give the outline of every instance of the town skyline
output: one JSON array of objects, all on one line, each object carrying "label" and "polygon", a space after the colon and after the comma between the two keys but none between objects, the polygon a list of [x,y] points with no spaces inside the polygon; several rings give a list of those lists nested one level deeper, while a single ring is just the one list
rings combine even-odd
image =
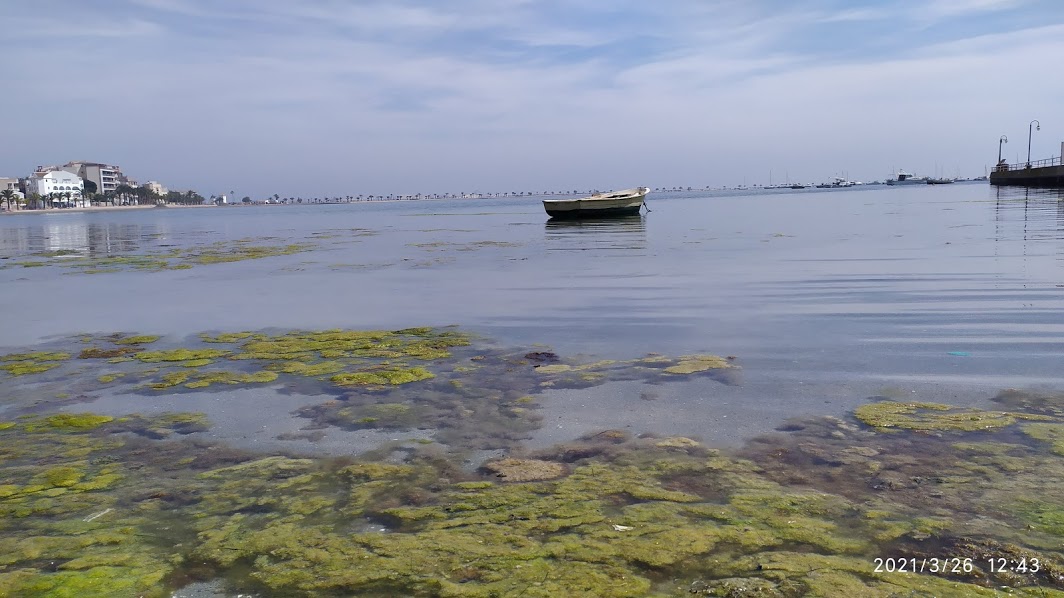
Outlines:
[{"label": "town skyline", "polygon": [[766,1],[749,3],[677,1],[664,8],[633,3],[577,2],[562,9],[538,3],[465,0],[442,7],[424,2],[307,3],[185,0],[107,0],[88,6],[69,0],[0,6],[0,16],[11,30],[0,42],[0,75],[17,91],[0,98],[10,143],[0,144],[0,176],[24,177],[37,166],[82,157],[120,165],[135,178],[160,180],[169,187],[243,196],[333,196],[351,194],[492,193],[635,186],[737,186],[789,181],[821,182],[841,173],[854,180],[882,180],[899,168],[929,176],[982,176],[996,162],[999,136],[1008,136],[1003,155],[1009,162],[1025,161],[1031,120],[1031,153],[1036,159],[1059,155],[1064,118],[1053,118],[1064,83],[1051,76],[1052,57],[1064,54],[1064,6],[1050,0],[814,1],[795,6]]}]

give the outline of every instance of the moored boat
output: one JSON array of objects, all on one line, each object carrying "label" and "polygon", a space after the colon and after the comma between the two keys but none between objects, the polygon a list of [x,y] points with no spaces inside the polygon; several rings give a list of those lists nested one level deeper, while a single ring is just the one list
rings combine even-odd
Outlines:
[{"label": "moored boat", "polygon": [[944,178],[928,178],[926,182],[929,185],[933,185],[950,184],[954,182],[954,179]]},{"label": "moored boat", "polygon": [[543,200],[544,209],[551,218],[567,219],[580,218],[592,218],[622,216],[637,214],[643,205],[646,194],[651,190],[647,186],[619,191],[595,194],[587,197],[572,199]]},{"label": "moored boat", "polygon": [[903,171],[898,171],[896,179],[890,179],[886,181],[886,185],[899,185],[922,184],[926,184],[928,178],[924,177],[918,177]]}]

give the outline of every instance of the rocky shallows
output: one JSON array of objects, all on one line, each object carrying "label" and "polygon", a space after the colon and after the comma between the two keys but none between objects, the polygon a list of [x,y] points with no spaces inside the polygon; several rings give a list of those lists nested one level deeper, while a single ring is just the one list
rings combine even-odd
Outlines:
[{"label": "rocky shallows", "polygon": [[[48,371],[7,376],[1,383],[14,390],[0,421],[0,589],[16,596],[165,596],[194,581],[212,581],[232,594],[279,596],[1051,596],[1064,594],[1063,396],[1006,391],[994,398],[1001,410],[873,400],[846,418],[814,417],[789,422],[781,432],[758,438],[736,451],[720,451],[696,439],[607,429],[538,451],[523,448],[521,432],[535,427],[538,394],[549,387],[581,388],[613,380],[668,382],[678,376],[706,376],[726,384],[736,379],[737,360],[701,355],[674,358],[654,355],[623,361],[566,358],[544,350],[498,347],[455,329],[412,328],[399,331],[237,332],[207,334],[184,343],[123,344],[90,335],[75,341],[99,350],[83,357],[9,359],[59,363]],[[321,393],[321,402],[305,410],[308,427],[396,430],[432,428],[433,440],[342,457],[240,450],[201,434],[215,425],[201,414],[176,410],[158,415],[62,412],[81,396],[106,392],[117,384],[139,389],[140,398],[179,404],[189,382],[210,380],[205,389],[284,383]],[[498,454],[468,468],[465,456],[493,446]],[[272,380],[211,375],[211,371],[274,375]],[[107,367],[123,375],[101,383]],[[108,353],[118,347],[140,347],[136,352]],[[168,375],[174,384],[153,388]],[[213,364],[185,367],[204,358]]]}]

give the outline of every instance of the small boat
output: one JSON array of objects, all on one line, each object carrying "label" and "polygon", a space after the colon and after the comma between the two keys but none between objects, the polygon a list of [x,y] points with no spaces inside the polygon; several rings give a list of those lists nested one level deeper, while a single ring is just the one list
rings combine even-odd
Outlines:
[{"label": "small boat", "polygon": [[638,214],[650,189],[646,187],[640,187],[619,191],[595,194],[587,197],[572,199],[543,200],[544,209],[550,217],[559,219],[611,217]]},{"label": "small boat", "polygon": [[927,185],[933,185],[950,184],[954,182],[954,179],[942,178],[927,178]]}]

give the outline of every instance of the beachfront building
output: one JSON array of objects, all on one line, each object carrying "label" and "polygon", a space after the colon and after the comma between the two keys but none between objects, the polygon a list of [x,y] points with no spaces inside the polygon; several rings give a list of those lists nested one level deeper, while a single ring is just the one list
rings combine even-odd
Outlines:
[{"label": "beachfront building", "polygon": [[0,191],[7,190],[9,189],[16,192],[20,191],[18,178],[0,177]]},{"label": "beachfront building", "polygon": [[6,177],[0,177],[0,192],[7,190],[13,191],[17,197],[22,198],[23,196],[19,179]]},{"label": "beachfront building", "polygon": [[119,185],[125,184],[134,187],[138,185],[123,174],[118,166],[82,161],[73,161],[56,168],[76,175],[86,181],[90,181],[96,185],[96,193],[101,194],[114,192]]},{"label": "beachfront building", "polygon": [[142,186],[153,194],[160,197],[165,197],[169,192],[167,188],[161,184],[155,181],[149,181]]},{"label": "beachfront building", "polygon": [[23,197],[19,180],[20,179],[7,177],[0,177],[0,193],[5,193],[0,199],[0,210],[18,209]]},{"label": "beachfront building", "polygon": [[87,207],[83,196],[84,182],[79,176],[64,170],[39,170],[26,179],[26,196],[36,194],[43,198],[49,207]]}]

